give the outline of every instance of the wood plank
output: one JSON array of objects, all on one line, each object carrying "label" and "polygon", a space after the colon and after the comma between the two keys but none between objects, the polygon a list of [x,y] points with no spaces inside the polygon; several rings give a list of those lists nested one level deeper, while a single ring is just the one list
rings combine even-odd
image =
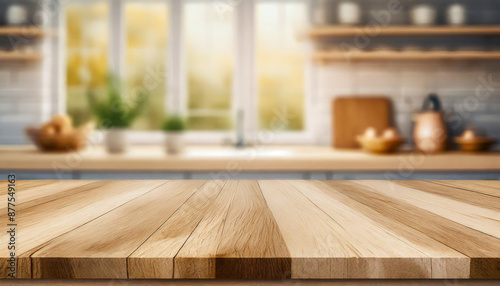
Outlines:
[{"label": "wood plank", "polygon": [[[379,192],[378,188],[366,186],[355,181],[325,181],[324,183],[345,195],[369,207],[383,215],[394,219],[401,223],[413,228],[442,243],[466,255],[471,258],[470,278],[477,279],[483,278],[500,279],[500,240],[491,236],[470,228],[458,222],[450,220],[435,213],[421,208],[410,202]],[[394,192],[398,194],[399,190]]]},{"label": "wood plank", "polygon": [[[24,243],[18,243],[16,252],[18,264],[18,278],[31,278],[31,261],[29,257],[43,244],[54,238],[78,227],[127,202],[140,196],[165,183],[165,181],[115,181],[109,184],[102,180],[102,187],[96,188],[85,192],[81,192],[17,212],[17,220],[18,226],[17,233],[18,239]],[[7,265],[6,260],[9,256],[7,248],[0,248],[0,275],[7,275],[6,269]],[[0,242],[5,246],[9,239],[9,235],[5,233],[0,233]],[[0,217],[3,223],[7,218],[7,214]]]},{"label": "wood plank", "polygon": [[352,245],[341,236],[343,232],[338,224],[299,192],[293,185],[284,181],[259,181],[262,192],[273,215],[279,227],[292,258],[292,279],[331,279],[346,278],[348,258],[354,258],[358,257]]},{"label": "wood plank", "polygon": [[500,34],[500,26],[494,25],[477,25],[473,26],[461,26],[457,27],[453,26],[434,26],[430,27],[408,26],[385,26],[377,27],[376,31],[368,31],[363,28],[365,27],[353,26],[324,26],[314,27],[308,30],[303,36],[314,38],[327,37],[339,37],[363,35],[370,34],[380,36],[407,36],[426,35],[431,36],[468,35],[496,35]]},{"label": "wood plank", "polygon": [[174,278],[179,279],[212,279],[216,277],[216,260],[217,248],[221,241],[224,228],[224,221],[228,212],[233,197],[236,192],[237,181],[228,181],[223,187],[220,193],[210,206],[205,215],[191,234],[174,259]]},{"label": "wood plank", "polygon": [[127,278],[127,257],[131,254],[169,218],[194,192],[203,185],[205,181],[170,181],[141,196],[122,205],[72,231],[58,237],[45,244],[31,256],[33,265],[33,278],[66,279],[72,278],[83,279],[122,279]]},{"label": "wood plank", "polygon": [[[18,180],[17,178],[15,184],[16,188],[16,192],[21,192],[27,190],[37,187],[52,184],[58,181],[54,180]],[[9,184],[7,180],[1,180],[0,183],[0,195],[2,199],[5,199],[5,194],[7,194],[8,190],[7,188],[8,184]]]},{"label": "wood plank", "polygon": [[496,197],[500,197],[499,181],[492,181],[492,184],[484,183],[489,181],[433,181],[434,183],[439,184],[445,185],[468,190]]},{"label": "wood plank", "polygon": [[[344,217],[353,223],[346,222],[346,228],[360,228],[361,236],[376,236],[371,239],[377,244],[373,248],[379,250],[382,245],[391,244],[381,249],[385,252],[399,251],[395,244],[390,243],[396,238],[432,259],[432,279],[463,279],[469,277],[470,259],[464,255],[414,229],[407,226],[390,217],[385,216],[337,191],[333,186],[319,181],[308,181],[307,183],[302,182],[297,187],[303,194],[312,200],[323,209],[333,213],[342,212],[334,217],[339,222],[338,217]],[[391,254],[391,259],[381,259],[381,255],[376,252],[380,265],[386,264],[384,268],[375,268],[385,272],[390,271],[390,273],[379,273],[379,277],[389,278],[398,275],[405,278],[410,278],[404,271],[396,257],[402,257],[401,253]],[[375,227],[382,230],[387,234],[377,235],[381,230],[366,232]],[[361,273],[365,277],[377,275],[371,269],[369,273]],[[418,272],[411,268],[411,276],[419,276]],[[364,257],[373,250],[362,251]],[[407,265],[413,263],[412,259],[406,259]],[[423,265],[415,265],[415,269],[419,269]],[[369,245],[363,243],[362,248]],[[426,271],[421,271],[420,276]],[[387,235],[393,236],[387,239]],[[309,188],[306,184],[312,185]],[[407,249],[403,246],[403,250]]]},{"label": "wood plank", "polygon": [[8,52],[0,51],[0,61],[23,61],[25,62],[40,61],[43,59],[43,55],[38,53],[33,53],[13,52]]},{"label": "wood plank", "polygon": [[399,185],[390,181],[356,181],[357,184],[363,185],[373,189],[386,196],[404,201],[412,204],[418,207],[434,213],[468,227],[496,237],[500,239],[500,212],[480,207],[470,204],[447,198]]},{"label": "wood plank", "polygon": [[391,181],[399,185],[415,189],[421,191],[437,195],[469,204],[496,211],[500,211],[500,197],[494,197],[480,193],[459,188],[440,184],[433,181]]},{"label": "wood plank", "polygon": [[224,229],[221,242],[217,248],[216,269],[216,278],[231,279],[286,279],[291,277],[291,258],[279,228],[263,196],[257,181],[238,181],[235,194],[224,222]]},{"label": "wood plank", "polygon": [[0,36],[4,36],[25,37],[42,37],[46,35],[48,33],[43,28],[39,27],[31,26],[16,27],[2,26],[4,27],[0,27]]},{"label": "wood plank", "polygon": [[[57,182],[45,185],[32,181],[26,184],[33,186],[18,193],[30,206],[18,211],[18,278],[69,278],[168,279],[177,278],[254,279],[409,278],[460,279],[477,278],[500,279],[500,237],[495,236],[500,226],[499,198],[486,193],[429,181],[420,182],[382,181],[97,181],[86,184]],[[8,253],[5,247],[0,252],[0,277],[6,275]],[[0,232],[0,243],[7,243],[10,235]],[[481,182],[469,181],[477,187],[495,188]],[[0,215],[1,223],[6,223],[7,214]]]},{"label": "wood plank", "polygon": [[[473,183],[484,186],[488,186],[496,189],[500,189],[500,181],[498,180],[476,180],[478,181],[473,181]],[[500,177],[499,178],[500,180]]]},{"label": "wood plank", "polygon": [[348,241],[357,255],[358,259],[351,259],[347,261],[347,278],[366,279],[370,278],[413,279],[432,278],[431,258],[414,247],[415,246],[399,239],[392,231],[387,229],[376,223],[355,209],[346,205],[338,199],[324,193],[311,183],[303,181],[292,181],[292,185],[300,192],[341,226],[339,233],[344,240]]},{"label": "wood plank", "polygon": [[[50,184],[36,186],[29,188],[22,188],[20,192],[18,188],[16,188],[16,211],[18,211],[51,201],[80,192],[84,192],[96,188],[103,186],[111,182],[86,181],[82,180],[83,181],[64,181],[54,182]],[[0,195],[0,201],[7,201],[7,195]],[[0,206],[0,213],[5,213],[7,206]]]},{"label": "wood plank", "polygon": [[368,61],[391,60],[469,60],[500,60],[500,52],[484,51],[421,51],[406,51],[402,52],[398,51],[355,51],[351,52],[333,51],[317,51],[312,54],[312,59],[316,61]]},{"label": "wood plank", "polygon": [[[232,200],[229,204],[229,210],[225,218],[217,217],[224,220],[222,237],[219,244],[208,252],[204,249],[196,249],[202,258],[182,256],[184,252],[177,256],[178,275],[187,275],[198,278],[203,277],[231,279],[279,279],[288,277],[291,273],[290,264],[290,256],[282,239],[278,228],[267,206],[256,181],[238,181],[236,185],[226,189],[227,192],[235,192]],[[217,211],[214,207],[218,202],[213,203],[226,183],[212,182],[201,189],[195,194],[153,235],[136,251],[129,258],[129,278],[161,278],[166,279],[173,278],[173,259],[187,239],[191,238],[184,248],[192,250],[199,246],[204,246],[203,241],[197,241],[208,239],[205,235],[200,236],[190,235],[198,225],[204,226],[206,222],[201,220],[212,212]],[[223,194],[219,199],[223,200],[228,197]],[[184,267],[190,271],[183,271]]]},{"label": "wood plank", "polygon": [[320,281],[316,280],[268,280],[264,281],[260,280],[205,280],[201,281],[195,280],[178,280],[174,281],[156,280],[130,280],[120,279],[111,281],[107,280],[62,280],[46,279],[44,280],[21,280],[17,281],[12,285],[23,286],[43,285],[52,286],[80,286],[85,285],[100,286],[121,285],[144,286],[197,286],[201,285],[208,286],[304,286],[396,286],[445,286],[449,285],[458,286],[498,286],[499,280],[404,280],[384,280],[380,279],[376,280],[324,280]]},{"label": "wood plank", "polygon": [[192,196],[150,237],[135,251],[128,258],[128,264],[129,278],[134,279],[172,279],[174,275],[173,265],[175,256],[208,211],[213,208],[212,202],[219,195],[222,188],[226,183],[225,181],[209,181]]}]

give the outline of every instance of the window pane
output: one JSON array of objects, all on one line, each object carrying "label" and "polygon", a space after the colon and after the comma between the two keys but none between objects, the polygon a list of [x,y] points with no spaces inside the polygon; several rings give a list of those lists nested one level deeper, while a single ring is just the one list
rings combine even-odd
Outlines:
[{"label": "window pane", "polygon": [[125,77],[128,95],[132,96],[140,90],[145,91],[149,94],[148,103],[146,107],[146,111],[142,115],[133,125],[133,129],[149,130],[160,129],[165,113],[167,70],[168,14],[168,7],[166,3],[150,3],[130,2],[125,5],[126,44],[125,51],[125,67],[126,73]]},{"label": "window pane", "polygon": [[210,0],[204,3],[193,2],[186,4],[184,11],[184,31],[186,59],[188,99],[187,103],[188,115],[188,127],[192,130],[230,130],[232,126],[232,93],[233,71],[233,45],[234,37],[233,12],[219,13]]},{"label": "window pane", "polygon": [[73,118],[75,125],[79,125],[89,120],[91,115],[87,102],[86,92],[90,84],[97,88],[105,88],[108,65],[108,54],[109,16],[108,5],[105,3],[97,2],[86,4],[82,2],[77,4],[74,3],[68,4],[66,11],[66,22],[67,30],[66,34],[67,60],[66,72],[67,84],[67,110],[69,115]]},{"label": "window pane", "polygon": [[256,9],[256,37],[257,59],[257,69],[259,112],[259,129],[265,129],[295,131],[303,130],[304,126],[304,75],[305,57],[304,48],[297,40],[295,32],[298,28],[306,24],[306,3],[289,2],[281,3],[277,2],[258,2]]}]

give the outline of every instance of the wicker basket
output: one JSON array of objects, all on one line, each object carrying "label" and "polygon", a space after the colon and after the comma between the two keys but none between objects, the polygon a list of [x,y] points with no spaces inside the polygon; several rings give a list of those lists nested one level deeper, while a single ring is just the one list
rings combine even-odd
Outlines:
[{"label": "wicker basket", "polygon": [[37,146],[38,149],[42,151],[65,152],[77,151],[87,146],[89,140],[88,139],[95,126],[94,122],[90,122],[72,130],[72,132],[57,134],[58,133],[50,134],[43,133],[40,127],[27,127],[25,130],[26,134],[33,144]]}]

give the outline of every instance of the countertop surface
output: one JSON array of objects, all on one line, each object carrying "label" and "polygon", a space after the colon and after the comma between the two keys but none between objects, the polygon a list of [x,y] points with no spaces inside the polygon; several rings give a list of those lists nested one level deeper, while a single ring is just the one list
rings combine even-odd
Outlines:
[{"label": "countertop surface", "polygon": [[[17,237],[18,278],[129,278],[190,279],[194,278],[273,279],[385,278],[430,279],[500,278],[500,181],[213,181],[174,181],[20,181],[15,184]],[[0,249],[1,274],[5,277],[8,254],[7,247]],[[0,241],[8,241],[9,233],[2,232]],[[0,189],[7,190],[7,181],[0,181]],[[2,212],[6,218],[6,204],[2,204]],[[4,201],[9,197],[5,190],[2,196]]]},{"label": "countertop surface", "polygon": [[133,146],[127,153],[117,155],[109,154],[101,147],[90,147],[84,151],[73,153],[43,153],[30,146],[1,146],[0,151],[0,170],[52,170],[56,169],[71,170],[138,171],[214,171],[221,170],[230,171],[234,170],[239,171],[375,171],[398,170],[429,171],[500,171],[500,152],[495,152],[479,154],[471,154],[459,152],[449,152],[433,155],[426,155],[415,152],[405,152],[388,155],[378,155],[368,154],[358,150],[335,150],[329,147],[310,146],[296,147],[284,146],[262,147],[250,147],[246,149],[237,149],[229,147],[203,146],[191,146],[185,149],[183,153],[178,155],[167,155],[160,146]]}]

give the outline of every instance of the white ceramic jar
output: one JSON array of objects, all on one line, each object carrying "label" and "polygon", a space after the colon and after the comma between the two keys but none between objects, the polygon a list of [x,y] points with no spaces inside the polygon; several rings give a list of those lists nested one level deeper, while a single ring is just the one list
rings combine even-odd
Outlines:
[{"label": "white ceramic jar", "polygon": [[467,11],[464,5],[456,3],[449,6],[446,11],[446,15],[447,23],[450,25],[462,25],[466,24],[467,16]]},{"label": "white ceramic jar", "polygon": [[312,22],[313,24],[318,26],[330,24],[331,21],[330,16],[330,6],[329,4],[330,0],[318,0],[315,5],[312,14]]},{"label": "white ceramic jar", "polygon": [[412,8],[410,12],[411,23],[414,25],[424,26],[428,26],[436,24],[437,13],[435,8],[433,6],[425,4],[420,4],[422,5],[417,5]]},{"label": "white ceramic jar", "polygon": [[5,15],[7,24],[10,25],[22,25],[27,23],[28,21],[28,11],[26,7],[22,5],[16,4],[12,4],[6,9],[6,13]]},{"label": "white ceramic jar", "polygon": [[338,8],[338,16],[339,22],[340,24],[349,25],[356,25],[361,23],[361,9],[358,3],[353,2],[349,1],[345,1],[347,2],[343,2],[339,3]]}]

